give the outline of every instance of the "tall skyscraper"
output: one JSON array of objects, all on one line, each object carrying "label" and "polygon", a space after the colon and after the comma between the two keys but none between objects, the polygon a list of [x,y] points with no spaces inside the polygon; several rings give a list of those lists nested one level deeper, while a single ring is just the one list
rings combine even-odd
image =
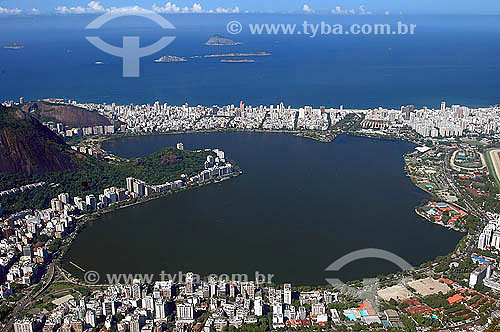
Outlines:
[{"label": "tall skyscraper", "polygon": [[292,295],[291,288],[291,284],[284,284],[284,303],[287,304],[291,305],[292,301]]},{"label": "tall skyscraper", "polygon": [[134,182],[134,178],[130,177],[129,177],[127,178],[126,179],[126,183],[127,189],[129,192],[133,192],[134,190],[133,186]]},{"label": "tall skyscraper", "polygon": [[142,326],[141,325],[140,317],[137,315],[133,315],[130,322],[129,328],[130,332],[140,332]]},{"label": "tall skyscraper", "polygon": [[62,193],[58,195],[58,199],[65,204],[69,204],[70,202],[70,198],[68,193]]},{"label": "tall skyscraper", "polygon": [[188,272],[186,275],[186,286],[185,290],[186,294],[193,294],[194,292],[194,276],[192,272]]},{"label": "tall skyscraper", "polygon": [[263,302],[262,298],[258,297],[255,299],[254,308],[254,312],[256,316],[262,316],[263,314]]},{"label": "tall skyscraper", "polygon": [[31,259],[33,255],[32,252],[32,246],[30,245],[26,245],[22,247],[23,257],[25,257]]},{"label": "tall skyscraper", "polygon": [[96,325],[96,316],[94,311],[92,310],[87,310],[85,316],[85,320],[86,324],[92,327],[95,327]]},{"label": "tall skyscraper", "polygon": [[133,192],[134,192],[140,196],[144,196],[145,192],[145,183],[141,181],[137,180],[134,180],[133,185]]},{"label": "tall skyscraper", "polygon": [[142,300],[142,307],[150,311],[153,311],[155,308],[155,304],[153,299],[152,296],[144,296]]},{"label": "tall skyscraper", "polygon": [[155,306],[155,319],[157,319],[162,320],[166,318],[166,302],[162,299],[160,299],[156,301]]},{"label": "tall skyscraper", "polygon": [[186,322],[192,322],[194,319],[194,308],[193,304],[187,303],[180,303],[182,304],[177,304],[177,318],[179,321]]},{"label": "tall skyscraper", "polygon": [[250,299],[254,299],[255,297],[255,286],[254,282],[250,281],[247,286],[247,290],[248,296]]},{"label": "tall skyscraper", "polygon": [[112,316],[116,314],[115,304],[113,300],[108,299],[103,302],[103,314],[106,316]]},{"label": "tall skyscraper", "polygon": [[95,210],[97,207],[97,201],[96,197],[92,194],[86,196],[86,203],[87,207],[91,210]]},{"label": "tall skyscraper", "polygon": [[142,298],[141,289],[142,291],[140,282],[135,282],[135,280],[132,286],[132,298],[137,299],[138,299]]}]

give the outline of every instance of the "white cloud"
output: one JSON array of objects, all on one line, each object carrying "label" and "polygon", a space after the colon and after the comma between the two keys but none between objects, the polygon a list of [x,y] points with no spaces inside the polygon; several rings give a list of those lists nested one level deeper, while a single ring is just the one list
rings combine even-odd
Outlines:
[{"label": "white cloud", "polygon": [[360,5],[359,8],[359,14],[362,15],[370,15],[373,13],[370,11],[368,11],[364,5]]},{"label": "white cloud", "polygon": [[363,5],[361,5],[357,11],[354,9],[345,9],[339,6],[336,6],[335,9],[332,10],[331,13],[337,15],[357,15],[355,14],[364,15],[370,15],[373,13],[365,8],[367,7]]},{"label": "white cloud", "polygon": [[[152,11],[159,13],[240,13],[240,10],[238,6],[231,8],[223,8],[221,7],[214,9],[205,10],[200,3],[194,3],[191,7],[187,6],[181,7],[170,1],[169,1],[162,5],[152,4]],[[124,7],[120,8],[114,7],[107,8],[102,5],[101,2],[93,0],[88,3],[86,7],[78,6],[69,7],[64,5],[56,7],[55,11],[60,14],[82,14],[101,13],[108,12],[112,10],[118,10],[132,13],[146,10],[138,6],[130,7]],[[0,8],[0,15],[2,12],[2,8]]]},{"label": "white cloud", "polygon": [[310,7],[309,5],[305,4],[303,6],[303,11],[307,13],[312,13],[313,11]]},{"label": "white cloud", "polygon": [[99,3],[101,2],[96,1],[92,1],[88,3],[89,10],[91,10],[97,12],[103,12],[107,10]]},{"label": "white cloud", "polygon": [[17,15],[22,13],[22,10],[18,8],[6,8],[0,7],[0,15]]},{"label": "white cloud", "polygon": [[77,6],[71,7],[63,6],[59,6],[55,9],[57,13],[62,14],[76,14],[99,13],[103,13],[110,10],[114,9],[116,8],[106,8],[98,1],[90,1],[87,6],[88,7]]},{"label": "white cloud", "polygon": [[55,8],[56,12],[60,14],[81,14],[85,13],[85,9],[84,8],[80,6],[76,7],[59,6]]},{"label": "white cloud", "polygon": [[385,15],[390,15],[390,11],[386,10],[388,11],[385,11]]},{"label": "white cloud", "polygon": [[332,13],[335,14],[340,14],[338,15],[344,14],[344,10],[339,6],[336,6],[335,9],[332,10]]},{"label": "white cloud", "polygon": [[200,13],[203,12],[203,9],[201,5],[202,4],[194,3],[192,7],[192,12],[196,13]]},{"label": "white cloud", "polygon": [[105,11],[112,11],[110,10],[117,12],[130,14],[145,13],[149,13],[152,11],[143,8],[136,5],[136,6],[123,7],[117,8],[116,7],[106,8]]},{"label": "white cloud", "polygon": [[167,2],[164,6],[160,7],[155,4],[154,3],[152,7],[153,11],[160,13],[176,13],[180,12],[180,6],[179,8],[176,4],[169,2]]},{"label": "white cloud", "polygon": [[94,14],[103,13],[111,11],[117,11],[125,13],[138,13],[148,11],[143,8],[138,6],[124,7],[103,7],[99,1],[90,1],[87,5],[87,7],[77,6],[71,7],[63,6],[59,6],[55,8],[56,12],[60,14]]},{"label": "white cloud", "polygon": [[215,12],[218,13],[226,14],[231,13],[239,13],[240,11],[239,7],[237,6],[233,7],[235,8],[220,8],[222,7],[216,8]]},{"label": "white cloud", "polygon": [[352,15],[356,14],[356,11],[353,9],[343,9],[342,7],[338,6],[336,6],[335,9],[332,10],[332,14],[341,15]]},{"label": "white cloud", "polygon": [[[215,11],[211,10],[206,11],[200,3],[195,3],[190,7],[186,6],[182,8],[175,4],[176,3],[168,2],[163,6],[159,6],[153,3],[152,10],[158,13],[204,13],[209,12],[207,13],[212,13]],[[231,13],[235,12],[236,8],[239,12],[238,6],[234,9],[218,8],[216,12],[226,12]]]}]

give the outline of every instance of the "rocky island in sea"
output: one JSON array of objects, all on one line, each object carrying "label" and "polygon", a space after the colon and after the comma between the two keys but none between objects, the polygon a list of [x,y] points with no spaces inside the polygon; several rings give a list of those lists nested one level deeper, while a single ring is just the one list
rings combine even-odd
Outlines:
[{"label": "rocky island in sea", "polygon": [[188,61],[186,59],[182,57],[172,56],[163,56],[159,58],[154,60],[154,62],[161,63],[179,62],[184,62]]},{"label": "rocky island in sea", "polygon": [[210,46],[233,46],[243,44],[240,42],[236,42],[228,38],[220,36],[221,35],[213,35],[205,44],[205,45]]},{"label": "rocky island in sea", "polygon": [[271,53],[260,51],[261,52],[243,53],[235,53],[215,54],[210,54],[204,55],[205,58],[220,57],[242,57],[261,56],[269,56],[272,54]]},{"label": "rocky island in sea", "polygon": [[8,49],[17,50],[22,49],[25,47],[22,45],[14,44],[12,45],[7,45],[3,46],[4,49]]},{"label": "rocky island in sea", "polygon": [[221,59],[220,62],[223,63],[253,63],[256,61],[252,59]]}]

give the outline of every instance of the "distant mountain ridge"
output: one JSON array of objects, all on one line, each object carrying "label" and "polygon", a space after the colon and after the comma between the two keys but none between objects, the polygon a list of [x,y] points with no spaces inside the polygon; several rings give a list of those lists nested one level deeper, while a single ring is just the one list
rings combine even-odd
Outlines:
[{"label": "distant mountain ridge", "polygon": [[0,105],[0,172],[20,173],[30,175],[56,171],[66,171],[78,168],[78,164],[74,158],[77,154],[58,136],[29,114],[19,109],[9,108]]},{"label": "distant mountain ridge", "polygon": [[66,127],[86,127],[102,125],[111,125],[112,123],[109,119],[101,115],[97,112],[88,110],[74,105],[52,103],[44,101],[36,101],[34,102],[30,102],[23,105],[22,109],[41,121],[51,121],[63,123]]}]

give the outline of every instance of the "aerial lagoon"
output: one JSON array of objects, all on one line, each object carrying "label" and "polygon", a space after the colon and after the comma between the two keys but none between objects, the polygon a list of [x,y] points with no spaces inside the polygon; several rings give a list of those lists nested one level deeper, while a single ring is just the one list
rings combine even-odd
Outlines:
[{"label": "aerial lagoon", "polygon": [[451,252],[461,238],[461,234],[427,222],[414,212],[414,207],[430,196],[413,185],[405,173],[403,155],[416,147],[408,142],[371,139],[346,135],[340,136],[331,143],[323,143],[286,134],[230,132],[126,137],[105,142],[103,147],[114,154],[128,158],[142,156],[183,141],[185,149],[220,148],[242,168],[244,174],[231,180],[186,191],[106,214],[79,234],[65,258],[67,269],[76,274],[83,274],[67,262],[74,262],[87,271],[94,270],[102,275],[118,273],[145,273],[158,275],[162,271],[172,274],[191,271],[201,275],[218,274],[248,274],[251,278],[256,272],[275,275],[273,281],[307,285],[326,284],[325,278],[359,279],[397,271],[397,266],[379,259],[364,259],[348,264],[338,272],[325,272],[325,268],[342,256],[358,249],[377,248],[393,252],[415,266],[433,258]]}]

